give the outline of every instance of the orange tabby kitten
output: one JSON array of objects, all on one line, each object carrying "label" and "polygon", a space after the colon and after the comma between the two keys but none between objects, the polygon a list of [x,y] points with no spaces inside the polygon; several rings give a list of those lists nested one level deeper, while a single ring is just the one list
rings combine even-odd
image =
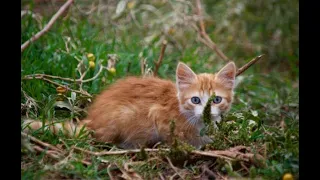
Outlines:
[{"label": "orange tabby kitten", "polygon": [[[112,85],[106,90],[96,97],[94,102],[89,109],[87,120],[83,121],[87,128],[94,131],[94,136],[98,141],[111,142],[123,148],[137,148],[142,145],[151,146],[158,142],[170,142],[170,121],[175,120],[176,127],[175,134],[182,140],[198,148],[213,141],[207,136],[200,136],[200,131],[204,126],[202,119],[202,113],[209,97],[215,93],[216,97],[211,104],[211,112],[214,122],[219,122],[221,119],[221,114],[227,112],[232,104],[236,67],[234,63],[230,62],[217,73],[213,74],[202,73],[197,75],[184,63],[179,63],[176,70],[176,84],[170,81],[152,77],[139,78],[137,77],[129,77],[118,81]],[[60,129],[69,131],[76,127],[70,123],[62,128],[62,124],[56,124],[50,127],[52,131],[56,132]],[[34,121],[27,121],[33,129],[41,128],[41,123]]]}]

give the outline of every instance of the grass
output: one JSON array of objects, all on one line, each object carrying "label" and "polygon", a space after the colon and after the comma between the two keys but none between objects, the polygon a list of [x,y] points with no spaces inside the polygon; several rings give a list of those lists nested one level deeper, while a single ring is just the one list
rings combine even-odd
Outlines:
[{"label": "grass", "polygon": [[[262,167],[247,162],[248,170],[242,170],[238,162],[230,163],[225,161],[205,158],[190,158],[187,163],[174,162],[180,173],[191,179],[200,178],[203,166],[207,166],[213,171],[229,177],[241,177],[271,179],[280,179],[286,173],[292,173],[297,180],[299,176],[299,133],[298,68],[299,58],[296,34],[298,24],[293,17],[295,13],[281,11],[284,7],[295,6],[295,3],[276,3],[264,4],[266,8],[257,13],[255,9],[262,4],[256,3],[230,1],[229,4],[223,1],[210,2],[204,1],[208,17],[206,21],[208,34],[227,56],[233,58],[238,68],[257,55],[268,54],[265,58],[238,77],[239,83],[235,92],[235,98],[231,111],[223,117],[219,132],[215,132],[215,141],[204,149],[225,149],[239,145],[244,145],[256,150],[263,148],[265,150],[266,166]],[[158,60],[162,38],[168,39],[168,46],[159,73],[160,77],[174,80],[175,68],[178,61],[183,61],[192,67],[196,72],[214,72],[224,64],[222,59],[196,39],[196,35],[189,26],[177,23],[180,17],[174,13],[178,11],[189,15],[193,12],[181,3],[174,1],[159,3],[151,1],[133,1],[137,3],[131,9],[127,5],[120,18],[112,19],[116,11],[94,11],[86,16],[73,6],[66,17],[58,20],[46,34],[30,46],[21,54],[22,76],[38,73],[78,79],[79,75],[76,70],[78,63],[77,59],[85,59],[87,53],[94,53],[96,66],[87,73],[85,79],[93,77],[99,70],[98,63],[102,62],[106,67],[109,54],[116,54],[119,60],[115,66],[116,74],[104,70],[96,80],[84,84],[83,89],[94,96],[120,78],[130,75],[141,75],[140,60],[145,59],[151,70],[154,66],[153,60]],[[26,147],[21,149],[21,167],[22,179],[70,178],[79,179],[104,179],[109,177],[108,170],[113,174],[122,174],[124,165],[134,161],[139,163],[129,165],[130,176],[140,175],[145,179],[159,178],[159,173],[168,178],[175,173],[160,153],[114,156],[88,156],[84,153],[70,150],[75,146],[95,151],[107,150],[115,147],[111,144],[97,142],[85,135],[72,139],[61,134],[57,136],[43,129],[32,133],[33,136],[43,141],[62,148],[68,152],[67,158],[55,160],[42,153],[30,153]],[[76,117],[80,119],[86,116],[85,109],[91,104],[87,97],[77,93],[75,97],[70,91],[65,96],[71,101],[62,109],[55,105],[57,94],[55,86],[42,80],[21,80],[21,102],[26,105],[21,112],[22,120],[27,116],[42,120],[64,120]],[[22,19],[21,30],[21,42],[24,42],[41,29],[39,23],[27,14]],[[283,44],[278,44],[272,38],[277,29],[281,31]],[[74,89],[79,89],[78,84],[65,81],[55,80],[59,83],[67,84]],[[238,15],[232,13],[236,6],[244,6],[243,13]],[[75,4],[84,11],[88,6],[85,1],[79,1]],[[153,6],[163,15],[159,18],[152,11],[144,10]],[[137,22],[129,21],[132,10],[136,10]],[[42,26],[48,22],[51,15],[43,15]],[[274,18],[273,11],[283,13],[280,19]],[[79,159],[84,159],[93,163],[87,166],[81,163]],[[35,4],[26,1],[22,4],[34,8]],[[229,28],[225,30],[222,22],[229,22]],[[174,28],[167,35],[166,27]],[[139,30],[137,23],[146,27]],[[115,8],[120,5],[110,3]],[[96,5],[101,1],[93,1]],[[264,19],[270,15],[270,20]],[[39,14],[46,14],[43,10]]]}]

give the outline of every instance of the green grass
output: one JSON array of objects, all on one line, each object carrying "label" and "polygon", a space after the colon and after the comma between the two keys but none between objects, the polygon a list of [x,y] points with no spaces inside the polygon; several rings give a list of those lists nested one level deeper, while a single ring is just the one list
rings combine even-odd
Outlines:
[{"label": "green grass", "polygon": [[[233,1],[204,1],[207,14],[206,22],[208,34],[222,51],[240,67],[257,55],[266,54],[265,58],[253,66],[237,79],[242,80],[236,88],[233,106],[229,113],[225,115],[219,129],[215,134],[215,141],[205,148],[210,149],[225,149],[239,145],[244,145],[256,150],[264,146],[266,155],[265,167],[256,166],[251,163],[246,164],[250,171],[241,170],[238,162],[229,164],[225,161],[205,158],[190,158],[187,163],[175,163],[182,173],[191,179],[201,174],[201,169],[206,163],[212,171],[232,177],[244,177],[270,179],[281,179],[284,173],[292,173],[297,179],[299,175],[299,96],[298,77],[299,70],[298,28],[298,8],[296,0],[292,3],[258,1],[254,3]],[[84,79],[92,78],[99,71],[98,62],[107,65],[108,55],[115,54],[120,58],[116,65],[116,75],[104,70],[96,80],[84,84],[82,88],[94,96],[119,79],[129,75],[140,75],[140,59],[145,58],[149,68],[153,69],[154,65],[153,61],[158,59],[163,37],[169,41],[162,65],[159,70],[159,77],[174,80],[176,64],[180,60],[190,65],[195,72],[215,72],[226,63],[196,38],[196,34],[189,25],[173,24],[181,17],[172,12],[180,11],[191,16],[191,8],[176,1],[161,3],[150,1],[137,1],[134,7],[137,22],[130,21],[129,8],[125,9],[122,16],[113,20],[114,10],[101,10],[100,15],[97,10],[86,16],[73,6],[66,17],[59,19],[47,33],[21,53],[22,76],[38,73],[78,79],[79,75],[77,71],[78,59],[85,59],[86,53],[94,53],[96,66],[88,72]],[[136,160],[140,163],[131,164],[130,169],[146,179],[159,178],[159,173],[168,178],[175,173],[165,161],[160,154],[152,153],[147,156],[139,155],[106,156],[98,157],[71,150],[73,146],[96,151],[117,148],[111,144],[97,142],[85,135],[71,139],[61,134],[57,136],[48,131],[42,129],[31,134],[43,141],[62,148],[68,152],[63,159],[55,160],[42,153],[31,153],[25,148],[21,149],[21,167],[22,179],[70,178],[81,179],[104,179],[109,177],[108,170],[114,175],[119,174],[126,163]],[[22,80],[21,88],[25,93],[21,93],[21,102],[27,106],[20,111],[23,120],[27,113],[29,117],[42,120],[64,120],[76,117],[80,119],[86,116],[85,110],[91,103],[82,95],[77,93],[74,101],[70,91],[65,95],[71,102],[67,108],[57,108],[55,104],[57,96],[56,86],[41,80]],[[40,30],[38,22],[26,14],[22,19],[21,30],[21,42],[24,42]],[[153,12],[143,9],[144,5],[155,7],[162,16],[156,16]],[[280,45],[272,39],[277,30],[282,32]],[[78,85],[73,82],[54,80],[59,83],[66,84],[71,88],[78,89]],[[89,8],[85,1],[77,1],[76,5],[82,9]],[[42,21],[42,27],[48,22],[52,15],[44,15]],[[165,34],[167,26],[175,29],[175,34]],[[87,166],[79,161],[84,159],[93,164]],[[240,6],[244,8],[240,14],[233,13]],[[157,35],[148,44],[145,40],[153,35]],[[292,11],[281,11],[290,7]],[[146,26],[140,29],[137,24]],[[92,1],[97,5],[101,1]],[[127,72],[129,62],[131,69]],[[110,3],[114,8],[118,5]],[[227,29],[224,23],[229,23]],[[27,1],[22,4],[31,4]]]}]

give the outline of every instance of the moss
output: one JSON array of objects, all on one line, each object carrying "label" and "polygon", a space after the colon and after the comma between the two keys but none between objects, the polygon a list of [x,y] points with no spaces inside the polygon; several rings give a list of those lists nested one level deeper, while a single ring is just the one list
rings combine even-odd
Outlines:
[{"label": "moss", "polygon": [[210,135],[214,133],[214,128],[212,120],[211,111],[211,103],[215,97],[215,92],[208,100],[205,107],[203,111],[203,120],[205,124],[205,127],[202,131],[201,129],[200,135],[203,136],[205,134]]}]

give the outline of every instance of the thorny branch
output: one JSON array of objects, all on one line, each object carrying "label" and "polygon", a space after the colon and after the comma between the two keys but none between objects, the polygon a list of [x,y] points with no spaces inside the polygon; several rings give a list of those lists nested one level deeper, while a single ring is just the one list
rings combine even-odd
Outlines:
[{"label": "thorny branch", "polygon": [[31,37],[31,38],[21,45],[21,52],[23,52],[30,44],[38,39],[45,33],[50,29],[55,22],[63,13],[63,12],[67,10],[69,6],[73,3],[73,0],[68,0],[57,12],[57,13],[53,15],[48,24],[40,31],[35,35]]}]

